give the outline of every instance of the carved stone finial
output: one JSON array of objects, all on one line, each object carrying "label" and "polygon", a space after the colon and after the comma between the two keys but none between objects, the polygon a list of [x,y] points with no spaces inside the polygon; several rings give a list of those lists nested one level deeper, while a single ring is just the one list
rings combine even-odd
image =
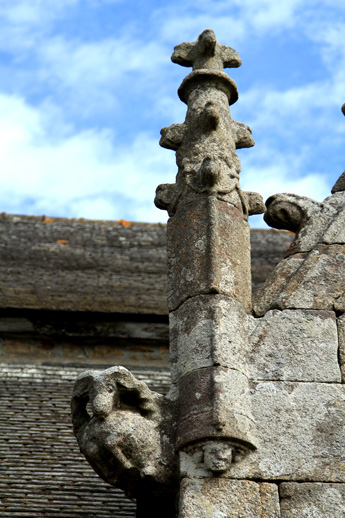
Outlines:
[{"label": "carved stone finial", "polygon": [[[173,62],[186,66],[193,66],[193,71],[183,81],[179,89],[179,97],[189,106],[184,124],[175,124],[162,130],[160,143],[163,147],[175,150],[178,169],[176,184],[163,184],[157,188],[155,202],[157,207],[168,210],[170,217],[187,219],[187,215],[181,213],[192,208],[192,202],[197,204],[198,219],[204,218],[205,230],[198,224],[198,229],[183,227],[183,236],[174,236],[174,242],[181,246],[190,246],[197,235],[205,241],[205,249],[200,260],[195,256],[196,262],[190,269],[189,282],[180,275],[187,269],[177,267],[178,278],[171,279],[171,291],[169,295],[170,308],[176,307],[189,293],[202,288],[202,292],[222,293],[225,288],[220,286],[227,276],[224,264],[229,263],[228,277],[238,274],[236,285],[237,297],[250,309],[251,303],[250,270],[250,254],[243,255],[243,246],[235,246],[233,236],[237,234],[239,242],[245,243],[249,251],[249,231],[245,223],[250,215],[263,213],[265,208],[261,195],[242,192],[239,184],[240,162],[235,149],[254,146],[254,142],[249,126],[232,119],[228,106],[237,100],[237,87],[233,80],[223,72],[223,67],[239,66],[241,62],[235,49],[218,44],[213,30],[206,29],[194,43],[183,43],[175,47],[172,58]],[[195,218],[189,215],[190,225],[197,224]],[[224,236],[230,234],[234,235],[225,241]],[[190,251],[189,256],[192,262],[194,254]],[[226,218],[220,212],[228,211]],[[181,228],[176,222],[176,232]],[[205,210],[209,215],[200,216]],[[180,285],[182,290],[178,296],[173,295],[180,291]],[[174,274],[170,270],[169,279]],[[195,277],[195,284],[190,280]],[[215,231],[207,230],[207,226]]]},{"label": "carved stone finial", "polygon": [[220,70],[221,72],[225,68],[230,68],[239,67],[242,63],[238,54],[233,48],[218,44],[214,31],[207,29],[201,33],[196,41],[191,43],[183,43],[176,46],[171,58],[173,62],[186,67],[193,67],[193,70],[204,69]]},{"label": "carved stone finial", "polygon": [[[74,431],[82,452],[98,474],[110,483],[125,490],[127,494],[138,498],[138,504],[155,500],[146,494],[161,495],[160,506],[167,495],[174,497],[178,489],[178,476],[185,472],[192,477],[200,469],[203,478],[226,477],[236,463],[257,449],[256,428],[251,409],[246,350],[248,342],[247,313],[251,311],[251,279],[249,215],[264,212],[262,198],[254,192],[242,192],[239,184],[240,162],[235,149],[255,145],[249,127],[232,119],[228,107],[237,100],[237,86],[222,69],[241,65],[237,52],[218,43],[213,31],[205,30],[194,43],[184,43],[176,47],[172,58],[174,62],[194,69],[184,80],[179,90],[179,96],[188,106],[185,122],[161,129],[160,145],[175,151],[178,172],[175,184],[163,184],[157,187],[155,205],[169,212],[167,235],[168,275],[168,305],[170,312],[170,339],[172,386],[166,398],[153,392],[124,368],[115,367],[101,373],[90,371],[80,376],[76,382],[72,403]],[[169,511],[160,509],[156,516],[175,516],[174,505]],[[182,459],[190,459],[185,466]],[[140,511],[137,516],[148,515]],[[179,518],[187,518],[183,512]]]},{"label": "carved stone finial", "polygon": [[[254,193],[243,193],[239,184],[240,162],[235,149],[255,145],[249,127],[232,119],[228,106],[237,100],[237,85],[223,71],[224,66],[231,67],[241,65],[237,52],[218,43],[213,31],[205,30],[194,43],[183,43],[175,48],[171,61],[186,66],[193,66],[193,71],[184,80],[179,89],[179,98],[189,106],[184,124],[175,124],[161,131],[161,146],[175,150],[178,170],[175,184],[164,184],[157,187],[155,203],[157,207],[167,209],[170,217],[167,230],[168,266],[168,305],[171,317],[171,353],[175,358],[172,364],[172,377],[178,388],[179,417],[176,432],[176,449],[189,455],[189,447],[193,445],[192,457],[204,456],[206,473],[223,473],[229,469],[233,453],[233,444],[241,445],[243,451],[250,452],[256,449],[255,428],[251,414],[245,362],[231,365],[227,359],[233,356],[232,346],[224,345],[214,336],[230,317],[234,320],[233,334],[243,337],[240,324],[251,309],[250,241],[248,215],[263,212],[264,205],[261,197]],[[210,330],[195,341],[186,338],[199,326]],[[245,336],[240,345],[245,348]],[[203,350],[203,358],[199,357],[199,350]],[[205,440],[209,442],[203,451]]]}]

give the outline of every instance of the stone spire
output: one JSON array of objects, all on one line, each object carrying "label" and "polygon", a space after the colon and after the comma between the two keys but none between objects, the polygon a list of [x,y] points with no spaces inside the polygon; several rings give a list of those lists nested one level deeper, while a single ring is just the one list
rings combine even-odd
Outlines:
[{"label": "stone spire", "polygon": [[[161,129],[161,146],[175,150],[178,171],[175,184],[164,184],[157,188],[155,202],[157,207],[167,210],[170,216],[167,229],[168,253],[168,305],[170,312],[170,345],[173,388],[169,397],[177,401],[178,413],[175,448],[179,451],[181,482],[181,517],[193,516],[194,511],[184,504],[200,476],[208,480],[231,473],[231,465],[256,448],[255,428],[250,405],[246,356],[247,348],[246,313],[251,312],[251,275],[248,215],[264,212],[264,205],[259,195],[242,191],[239,184],[240,163],[235,149],[255,145],[249,127],[232,119],[228,107],[238,99],[237,86],[223,71],[223,67],[235,67],[242,64],[236,50],[219,44],[213,31],[205,30],[194,43],[183,43],[175,48],[171,61],[186,66],[193,66],[193,71],[183,81],[178,91],[180,99],[188,105],[185,122]],[[211,491],[206,482],[204,488],[206,492]]]},{"label": "stone spire", "polygon": [[[169,275],[168,301],[170,310],[176,309],[183,301],[196,294],[207,293],[221,293],[231,296],[243,304],[248,312],[251,307],[251,284],[248,215],[264,212],[264,206],[260,195],[242,192],[239,184],[240,162],[236,153],[236,149],[255,145],[249,127],[231,118],[229,106],[238,99],[236,83],[220,69],[224,66],[239,66],[241,62],[237,52],[231,48],[219,45],[212,30],[205,30],[194,43],[184,43],[175,47],[171,60],[185,66],[193,66],[194,71],[185,78],[178,91],[180,97],[188,106],[185,122],[161,129],[161,147],[175,150],[178,169],[176,184],[164,184],[157,188],[155,202],[157,207],[168,210],[171,217],[168,233]],[[179,256],[172,260],[176,250]]]}]

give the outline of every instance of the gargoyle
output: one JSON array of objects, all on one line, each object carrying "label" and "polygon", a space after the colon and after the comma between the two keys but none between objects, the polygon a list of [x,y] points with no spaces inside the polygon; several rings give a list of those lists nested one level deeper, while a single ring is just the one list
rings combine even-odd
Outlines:
[{"label": "gargoyle", "polygon": [[[173,465],[167,459],[166,445],[171,443],[165,436],[163,418],[164,397],[150,390],[145,383],[138,380],[125,368],[117,366],[100,372],[94,370],[86,371],[78,377],[75,384],[71,403],[73,427],[81,451],[98,475],[109,483],[124,490],[129,497],[136,497],[140,484],[140,490],[146,484],[151,488],[168,483],[172,477]],[[170,414],[164,411],[165,416]]]}]

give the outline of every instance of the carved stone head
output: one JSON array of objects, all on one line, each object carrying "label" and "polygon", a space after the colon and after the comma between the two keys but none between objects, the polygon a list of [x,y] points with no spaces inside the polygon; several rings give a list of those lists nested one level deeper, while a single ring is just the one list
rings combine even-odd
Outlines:
[{"label": "carved stone head", "polygon": [[214,473],[220,473],[224,472],[228,470],[233,460],[234,456],[234,448],[229,444],[223,441],[216,441],[205,444],[203,448],[204,456],[204,464],[206,468]]}]

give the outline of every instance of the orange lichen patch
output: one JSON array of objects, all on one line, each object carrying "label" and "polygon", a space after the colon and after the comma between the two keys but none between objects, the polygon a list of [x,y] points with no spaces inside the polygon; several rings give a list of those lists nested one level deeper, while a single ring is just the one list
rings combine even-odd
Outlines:
[{"label": "orange lichen patch", "polygon": [[54,220],[51,218],[48,217],[44,219],[43,223],[52,223]]},{"label": "orange lichen patch", "polygon": [[57,243],[60,244],[66,244],[67,242],[67,240],[65,239],[61,239],[57,240]]},{"label": "orange lichen patch", "polygon": [[293,235],[297,234],[296,233],[292,231],[289,231],[287,232]]},{"label": "orange lichen patch", "polygon": [[131,226],[131,222],[121,219],[122,220],[117,220],[117,223],[121,223],[120,224],[125,227],[129,227]]}]

